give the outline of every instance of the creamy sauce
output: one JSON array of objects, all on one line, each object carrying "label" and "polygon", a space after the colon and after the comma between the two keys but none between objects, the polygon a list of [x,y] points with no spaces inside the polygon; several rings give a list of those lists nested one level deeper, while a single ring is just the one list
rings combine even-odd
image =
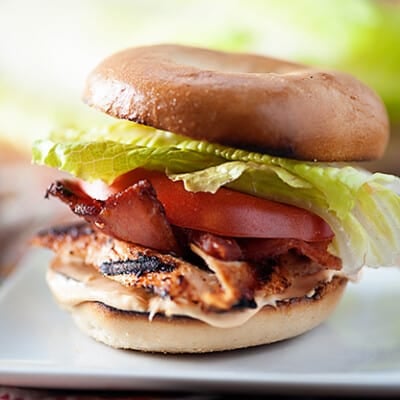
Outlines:
[{"label": "creamy sauce", "polygon": [[299,279],[283,293],[267,296],[256,295],[255,300],[258,308],[236,310],[218,313],[214,312],[206,312],[197,305],[180,303],[149,294],[140,288],[129,288],[103,276],[93,268],[80,263],[60,264],[53,263],[47,274],[47,280],[54,297],[64,308],[68,309],[87,301],[96,301],[121,310],[143,312],[149,313],[149,319],[153,318],[156,313],[161,313],[167,316],[185,316],[200,320],[212,326],[227,328],[242,325],[266,305],[275,306],[277,302],[296,297],[313,296],[315,287],[318,282],[330,282],[334,276],[340,275],[338,271],[330,270],[322,270],[315,274]]}]

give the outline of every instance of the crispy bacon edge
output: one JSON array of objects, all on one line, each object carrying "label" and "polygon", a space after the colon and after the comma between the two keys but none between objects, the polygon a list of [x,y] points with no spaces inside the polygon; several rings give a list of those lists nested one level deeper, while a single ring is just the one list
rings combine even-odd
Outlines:
[{"label": "crispy bacon edge", "polygon": [[132,242],[162,251],[180,254],[180,250],[171,227],[167,219],[162,205],[158,200],[152,185],[146,180],[142,180],[124,190],[109,197],[105,200],[96,200],[89,196],[81,187],[78,181],[60,180],[52,184],[47,190],[45,198],[52,196],[58,198],[69,206],[73,213],[83,218],[101,231],[109,235],[128,242]]}]

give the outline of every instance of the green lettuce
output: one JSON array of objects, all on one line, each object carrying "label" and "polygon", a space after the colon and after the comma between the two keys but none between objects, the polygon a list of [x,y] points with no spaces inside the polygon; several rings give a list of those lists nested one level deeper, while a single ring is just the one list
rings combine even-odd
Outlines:
[{"label": "green lettuce", "polygon": [[48,165],[70,173],[86,181],[102,180],[109,184],[117,177],[137,167],[163,171],[173,180],[181,180],[189,191],[214,192],[223,186],[260,197],[294,205],[312,211],[328,222],[335,234],[330,251],[342,259],[344,273],[353,277],[363,265],[374,267],[397,265],[400,257],[400,197],[396,192],[400,187],[400,179],[390,175],[369,173],[356,167],[314,162],[304,162],[266,155],[190,139],[174,134],[125,122],[113,125],[99,131],[80,132],[72,130],[54,133],[49,139],[36,141],[33,148],[33,161],[38,164]]}]

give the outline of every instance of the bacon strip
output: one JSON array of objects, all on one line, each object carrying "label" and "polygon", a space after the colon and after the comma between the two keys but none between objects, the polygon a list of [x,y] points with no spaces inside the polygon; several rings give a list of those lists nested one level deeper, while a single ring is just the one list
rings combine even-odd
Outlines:
[{"label": "bacon strip", "polygon": [[339,270],[341,269],[341,259],[329,253],[327,249],[330,241],[311,242],[307,242],[297,239],[257,239],[259,238],[243,239],[225,238],[209,233],[194,231],[189,232],[189,233],[189,240],[195,244],[205,253],[218,259],[226,261],[244,260],[259,263],[266,259],[278,260],[280,256],[292,251],[301,256],[304,256],[325,268]]},{"label": "bacon strip", "polygon": [[194,244],[199,248],[205,253],[210,256],[214,257],[221,260],[230,261],[235,261],[242,260],[243,256],[242,251],[237,242],[234,238],[227,238],[218,236],[208,232],[192,231],[188,231],[188,240]]},{"label": "bacon strip", "polygon": [[66,180],[56,182],[49,187],[46,193],[46,198],[53,196],[58,198],[68,205],[74,213],[95,226],[101,231],[109,235],[128,242],[135,243],[162,251],[179,253],[179,247],[161,204],[158,200],[151,184],[147,181],[143,180],[114,195],[112,195],[105,201],[91,198],[87,193],[83,191],[78,182]]},{"label": "bacon strip", "polygon": [[330,241],[311,242],[307,242],[297,239],[254,239],[248,240],[244,239],[240,243],[244,258],[250,259],[254,261],[258,261],[268,258],[274,258],[287,253],[292,250],[298,254],[306,257],[311,260],[328,269],[340,270],[342,266],[340,258],[337,257],[329,253],[327,249]]}]

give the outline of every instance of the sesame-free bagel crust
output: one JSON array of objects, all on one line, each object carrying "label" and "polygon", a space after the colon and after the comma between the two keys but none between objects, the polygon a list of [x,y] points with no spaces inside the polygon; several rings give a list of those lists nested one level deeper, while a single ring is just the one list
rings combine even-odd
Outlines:
[{"label": "sesame-free bagel crust", "polygon": [[382,156],[388,140],[388,118],[382,102],[374,92],[356,79],[344,73],[322,70],[271,58],[247,54],[236,54],[175,45],[159,45],[127,49],[106,59],[89,76],[83,98],[90,105],[120,119],[126,119],[157,128],[203,140],[297,159],[325,161],[355,161],[376,159]]}]

